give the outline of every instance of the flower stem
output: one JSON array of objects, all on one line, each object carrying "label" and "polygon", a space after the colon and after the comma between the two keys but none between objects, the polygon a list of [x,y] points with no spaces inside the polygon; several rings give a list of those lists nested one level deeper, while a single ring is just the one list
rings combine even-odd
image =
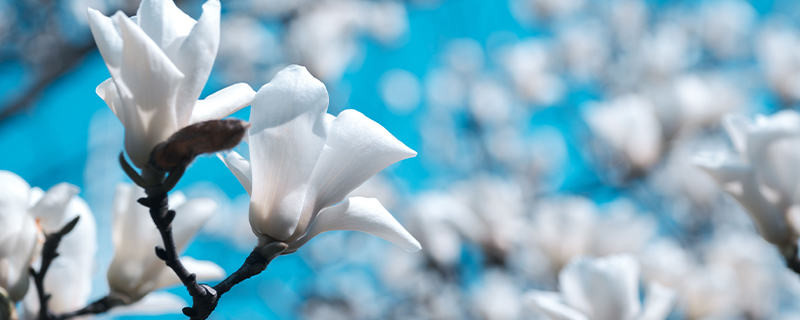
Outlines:
[{"label": "flower stem", "polygon": [[60,231],[45,236],[45,242],[42,251],[41,265],[38,272],[31,267],[29,271],[35,283],[40,304],[38,320],[48,320],[55,319],[55,315],[48,309],[48,301],[51,296],[46,293],[44,286],[44,278],[53,260],[59,256],[57,250],[63,236],[67,234],[74,229],[80,218],[79,216],[66,224]]}]

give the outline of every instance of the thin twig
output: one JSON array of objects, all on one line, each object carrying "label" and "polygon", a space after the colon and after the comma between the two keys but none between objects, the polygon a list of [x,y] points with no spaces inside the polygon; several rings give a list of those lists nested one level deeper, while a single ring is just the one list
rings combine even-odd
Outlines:
[{"label": "thin twig", "polygon": [[108,311],[112,308],[123,304],[121,300],[107,296],[94,302],[79,310],[62,314],[54,317],[55,320],[64,320],[84,315],[93,314],[97,314],[104,313]]},{"label": "thin twig", "polygon": [[42,251],[42,258],[40,268],[38,272],[31,267],[29,271],[34,279],[40,304],[38,320],[45,320],[53,319],[54,316],[47,306],[51,295],[46,293],[44,286],[44,279],[49,267],[54,259],[59,256],[57,249],[63,236],[67,234],[74,229],[80,218],[80,215],[67,224],[59,231],[45,236],[45,242]]}]

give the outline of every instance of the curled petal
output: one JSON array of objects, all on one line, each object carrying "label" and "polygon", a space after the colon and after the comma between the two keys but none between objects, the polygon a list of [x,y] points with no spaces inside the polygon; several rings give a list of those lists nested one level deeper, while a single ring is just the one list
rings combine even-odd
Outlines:
[{"label": "curled petal", "polygon": [[325,146],[313,171],[304,209],[296,233],[298,237],[303,234],[310,221],[314,219],[313,215],[323,208],[328,207],[343,200],[346,195],[377,173],[395,162],[415,156],[416,152],[406,146],[379,124],[355,110],[349,109],[342,112],[331,122]]},{"label": "curled petal", "polygon": [[142,0],[136,14],[137,23],[140,27],[159,47],[164,48],[164,51],[176,51],[195,26],[196,21],[179,9],[172,0]]},{"label": "curled petal", "polygon": [[96,43],[105,63],[109,69],[119,70],[121,66],[122,62],[123,41],[121,36],[117,27],[111,18],[105,16],[97,10],[88,7],[87,12],[88,22]]},{"label": "curled petal", "polygon": [[203,100],[197,101],[191,115],[190,124],[210,120],[221,119],[251,104],[256,94],[250,86],[244,83],[238,83],[222,89],[210,95]]},{"label": "curled petal", "polygon": [[252,186],[251,177],[252,175],[250,162],[233,150],[226,155],[219,153],[217,154],[218,158],[224,162],[227,167],[236,177],[249,195],[251,195]]},{"label": "curled petal", "polygon": [[533,291],[526,294],[523,298],[526,303],[529,307],[540,311],[553,320],[590,320],[585,315],[569,306],[565,305],[558,294],[554,292]]},{"label": "curled petal", "polygon": [[249,141],[252,170],[253,186],[249,216],[251,225],[258,236],[266,235],[279,240],[284,240],[291,236],[298,223],[312,171],[323,148],[327,134],[326,112],[328,104],[328,95],[325,86],[302,67],[293,65],[283,69],[267,84],[260,89],[253,100],[250,121],[251,125]]},{"label": "curled petal", "polygon": [[311,227],[303,237],[292,243],[287,251],[294,251],[318,234],[329,231],[340,230],[361,231],[382,238],[395,244],[410,252],[415,252],[421,249],[419,242],[400,225],[397,221],[380,203],[377,199],[372,198],[352,197],[334,206],[323,209],[312,223]]}]

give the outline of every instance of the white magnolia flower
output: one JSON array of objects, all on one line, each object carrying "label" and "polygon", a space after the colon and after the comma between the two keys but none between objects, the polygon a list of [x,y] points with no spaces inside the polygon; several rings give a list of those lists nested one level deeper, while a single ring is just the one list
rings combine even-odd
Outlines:
[{"label": "white magnolia flower", "polygon": [[235,84],[219,91],[202,100],[197,100],[208,78],[217,53],[219,41],[220,5],[219,0],[209,0],[203,6],[203,13],[197,21],[185,14],[170,0],[142,0],[136,16],[128,18],[121,11],[110,17],[106,17],[96,10],[88,9],[89,23],[101,54],[112,77],[96,87],[98,95],[103,98],[125,127],[125,148],[134,164],[141,169],[146,163],[152,148],[183,127],[193,123],[222,118],[250,104],[255,93],[247,84]]},{"label": "white magnolia flower", "polygon": [[29,285],[28,274],[28,269],[34,253],[37,241],[37,227],[34,218],[28,213],[31,194],[31,188],[29,184],[17,175],[8,171],[0,170],[0,286],[5,290],[12,301],[19,301],[26,294]]},{"label": "white magnolia flower", "polygon": [[400,160],[415,156],[415,152],[396,139],[380,125],[355,110],[345,110],[335,117],[327,113],[328,97],[326,87],[303,67],[292,65],[279,72],[272,81],[261,88],[254,99],[250,120],[252,127],[249,132],[250,162],[233,152],[224,158],[225,163],[237,177],[250,195],[250,224],[261,245],[277,240],[287,242],[291,253],[319,233],[334,230],[353,230],[366,232],[383,238],[411,251],[420,250],[420,245],[392,216],[376,199],[356,197],[345,199],[346,195],[385,167]]},{"label": "white magnolia flower", "polygon": [[560,293],[553,292],[535,291],[526,294],[525,298],[530,305],[554,320],[663,320],[670,314],[675,296],[674,291],[651,281],[649,285],[643,306],[639,299],[639,267],[637,261],[630,255],[618,255],[601,258],[576,258],[559,273]]},{"label": "white magnolia flower", "polygon": [[[138,301],[154,290],[180,283],[179,278],[155,254],[153,250],[156,245],[163,247],[163,242],[157,229],[151,219],[148,209],[135,201],[145,195],[144,190],[133,185],[118,185],[114,200],[113,240],[115,249],[114,257],[107,274],[110,291],[109,295],[117,298],[126,303],[132,303]],[[216,203],[206,198],[187,200],[181,192],[175,192],[170,196],[169,204],[177,212],[172,225],[173,235],[178,253],[184,250],[194,235],[200,229],[216,210]],[[188,271],[196,274],[198,280],[212,280],[224,277],[225,273],[223,269],[212,262],[195,260],[188,257],[182,257],[181,261]]]},{"label": "white magnolia flower", "polygon": [[[62,239],[57,250],[59,256],[53,260],[44,278],[44,285],[47,291],[51,296],[48,302],[48,308],[57,314],[78,310],[88,304],[92,288],[92,278],[95,273],[95,254],[97,250],[95,218],[87,203],[77,195],[80,190],[76,187],[66,183],[62,183],[50,188],[46,194],[38,188],[33,189],[32,196],[37,203],[31,210],[31,215],[37,220],[41,230],[45,235],[57,232],[76,217],[81,217],[76,226],[67,234]],[[24,319],[37,319],[40,300],[35,290],[29,290],[24,299]],[[35,268],[39,270],[38,261]]]},{"label": "white magnolia flower", "polygon": [[743,117],[732,115],[725,118],[723,122],[736,150],[737,154],[720,153],[700,156],[696,160],[697,164],[712,176],[725,192],[733,196],[748,212],[762,237],[769,242],[784,247],[794,246],[799,236],[789,223],[792,212],[796,212],[799,193],[800,172],[796,165],[800,160],[800,115],[796,111],[786,110],[769,117],[758,116],[754,123]]}]

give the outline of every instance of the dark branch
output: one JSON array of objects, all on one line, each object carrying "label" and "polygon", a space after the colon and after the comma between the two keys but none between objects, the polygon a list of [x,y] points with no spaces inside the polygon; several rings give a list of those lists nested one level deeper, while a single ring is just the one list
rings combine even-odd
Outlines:
[{"label": "dark branch", "polygon": [[53,319],[59,320],[63,320],[84,315],[104,313],[108,311],[112,308],[124,304],[119,299],[115,299],[107,296],[90,304],[83,308],[79,310],[65,313],[57,316]]},{"label": "dark branch", "polygon": [[51,295],[46,293],[44,286],[44,278],[53,260],[59,256],[57,249],[63,236],[67,234],[74,229],[80,218],[79,215],[57,232],[45,236],[45,242],[42,251],[41,265],[38,272],[31,267],[29,271],[33,278],[35,283],[40,304],[39,314],[38,319],[45,320],[54,319],[54,315],[50,311],[48,307],[48,301]]}]

